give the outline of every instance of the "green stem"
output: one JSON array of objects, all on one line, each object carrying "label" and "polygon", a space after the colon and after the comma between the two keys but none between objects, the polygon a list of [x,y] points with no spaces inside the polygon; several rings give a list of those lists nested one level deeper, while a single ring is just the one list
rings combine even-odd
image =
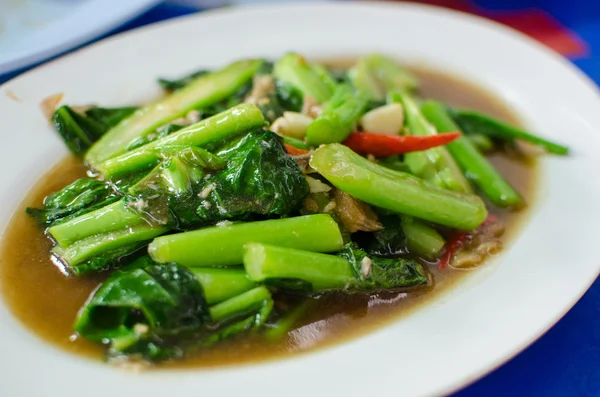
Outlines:
[{"label": "green stem", "polygon": [[335,186],[345,192],[370,204],[384,208],[395,212],[413,216],[443,225],[459,229],[472,230],[478,227],[487,217],[487,210],[482,200],[476,195],[448,191],[429,184],[409,174],[389,169],[373,163],[355,153],[345,146],[339,144],[323,145],[313,153],[309,164]]},{"label": "green stem", "polygon": [[331,96],[333,92],[328,83],[323,80],[317,71],[315,71],[305,58],[295,53],[289,53],[280,58],[274,67],[274,74],[276,78],[295,87],[301,91],[305,97],[311,97],[320,103],[327,101]]},{"label": "green stem", "polygon": [[[478,150],[465,136],[461,136],[456,140],[447,145],[449,151],[463,170],[465,174],[485,195],[493,204],[503,207],[519,205],[523,203],[523,199],[520,195],[510,184]],[[444,105],[434,101],[429,101],[423,104],[422,109],[423,113],[431,123],[433,123],[440,132],[459,131],[460,129],[449,115]]]},{"label": "green stem", "polygon": [[[424,151],[413,152],[405,154],[405,162],[410,168],[413,174],[420,177],[437,186],[459,192],[473,193],[473,189],[457,164],[445,147],[437,147]],[[391,102],[398,102],[402,104],[405,111],[407,127],[410,135],[424,136],[437,134],[436,130],[425,118],[413,98],[405,92],[397,91],[390,93],[389,98]]]},{"label": "green stem", "polygon": [[154,240],[149,246],[148,251],[152,259],[160,263],[173,262],[190,267],[214,267],[234,265],[238,265],[242,263],[244,244],[251,242],[261,242],[302,249],[321,252],[330,252],[338,250],[343,246],[342,236],[336,223],[327,213],[297,217],[235,224],[205,228],[193,231],[162,236]]},{"label": "green stem", "polygon": [[147,144],[139,148],[108,160],[95,167],[108,179],[120,175],[144,169],[157,164],[161,159],[161,149],[171,146],[202,146],[211,143],[217,143],[263,125],[265,120],[257,106],[250,104],[241,104],[209,118],[187,127],[165,137]]},{"label": "green stem", "polygon": [[138,212],[128,206],[125,200],[120,200],[97,210],[87,213],[69,221],[49,228],[48,232],[57,243],[64,248],[82,239],[98,234],[111,232],[137,225],[145,222]]},{"label": "green stem", "polygon": [[414,253],[424,258],[432,260],[439,257],[445,245],[445,240],[435,229],[418,220],[407,216],[403,216],[401,223],[403,231],[406,237],[408,248]]},{"label": "green stem", "polygon": [[[470,141],[472,145],[476,147],[480,152],[485,153],[493,151],[495,147],[495,145],[491,138],[485,135],[481,134],[470,134],[465,136]],[[439,132],[444,132],[443,130]]]},{"label": "green stem", "polygon": [[568,147],[547,140],[492,118],[473,111],[467,111],[459,110],[454,112],[454,116],[460,126],[467,132],[479,133],[503,140],[510,140],[519,139],[545,148],[548,152],[560,155],[567,155],[569,151]]},{"label": "green stem", "polygon": [[255,285],[248,277],[243,269],[198,268],[188,268],[198,279],[203,288],[206,300],[209,305],[213,305],[243,293],[253,288]]},{"label": "green stem", "polygon": [[306,134],[306,139],[309,144],[316,146],[323,144],[341,142],[349,136],[359,119],[365,111],[369,102],[368,97],[360,93],[354,93],[348,86],[339,85],[330,101],[323,109],[320,115],[308,127]]},{"label": "green stem", "polygon": [[127,245],[150,240],[168,231],[168,228],[145,225],[140,225],[106,233],[94,235],[80,240],[66,247],[57,246],[51,251],[56,255],[65,263],[72,267],[90,258],[101,255]]},{"label": "green stem", "polygon": [[346,259],[336,256],[264,244],[250,243],[245,246],[245,251],[243,260],[245,268],[251,280],[258,282],[263,282],[275,279],[296,279],[310,283],[313,291],[343,289],[352,282],[356,280],[356,276],[350,264]]},{"label": "green stem", "polygon": [[138,110],[132,115],[121,122],[104,135],[90,148],[85,157],[86,162],[96,168],[103,162],[118,155],[125,153],[126,149],[132,142],[154,130],[158,127],[186,114],[190,110],[209,106],[231,95],[250,79],[258,68],[262,65],[263,61],[259,60],[247,60],[234,63],[219,71],[201,76],[194,80],[184,88],[150,105]]},{"label": "green stem", "polygon": [[289,311],[275,325],[264,332],[264,336],[271,342],[278,342],[292,331],[302,317],[315,306],[316,300],[312,298],[307,298]]},{"label": "green stem", "polygon": [[271,294],[267,288],[263,286],[260,286],[217,304],[210,307],[210,312],[212,320],[217,323],[237,317],[249,314],[258,311],[272,300]]}]

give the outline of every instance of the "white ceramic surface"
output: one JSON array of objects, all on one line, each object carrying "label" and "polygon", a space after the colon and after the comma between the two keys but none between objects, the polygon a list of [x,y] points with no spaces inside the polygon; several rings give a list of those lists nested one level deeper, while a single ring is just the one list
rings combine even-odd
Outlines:
[{"label": "white ceramic surface", "polygon": [[598,275],[600,267],[596,249],[600,240],[600,183],[595,175],[600,169],[600,98],[595,86],[565,60],[518,33],[476,17],[418,5],[368,4],[363,3],[277,6],[216,11],[162,23],[114,37],[29,72],[0,87],[1,152],[0,161],[0,227],[4,228],[16,206],[39,176],[66,153],[61,141],[50,129],[37,106],[42,97],[64,91],[66,103],[128,104],[143,101],[158,93],[154,80],[157,75],[175,76],[201,66],[216,67],[238,58],[258,56],[276,57],[291,49],[316,58],[380,51],[414,62],[440,65],[488,88],[516,108],[530,130],[569,144],[573,150],[569,158],[545,156],[538,204],[516,242],[495,263],[488,265],[456,289],[413,314],[364,337],[323,350],[280,361],[209,370],[164,371],[133,374],[63,352],[43,342],[14,319],[4,305],[0,305],[0,396],[52,396],[71,397],[211,395],[228,396],[404,396],[437,395],[451,392],[500,365],[536,339],[572,307]]},{"label": "white ceramic surface", "polygon": [[0,0],[0,75],[38,62],[84,43],[117,27],[159,1],[157,0]]}]

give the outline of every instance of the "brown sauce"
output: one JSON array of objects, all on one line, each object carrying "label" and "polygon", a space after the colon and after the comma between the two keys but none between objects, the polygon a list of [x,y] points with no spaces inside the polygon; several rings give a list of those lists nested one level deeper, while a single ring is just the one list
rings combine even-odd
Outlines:
[{"label": "brown sauce", "polygon": [[[30,192],[12,219],[0,244],[0,287],[6,303],[16,317],[30,330],[46,341],[64,350],[97,359],[102,357],[103,347],[73,336],[72,326],[78,310],[103,277],[74,278],[64,276],[48,257],[52,244],[43,231],[24,211],[27,206],[39,206],[45,196],[60,189],[76,179],[85,175],[85,169],[78,159],[69,156],[51,170]],[[457,283],[468,272],[449,269],[440,272],[432,265],[431,270],[435,280],[435,288],[420,292],[363,296],[334,295],[322,297],[311,313],[300,320],[300,326],[281,342],[272,344],[247,338],[225,342],[184,361],[165,365],[169,367],[203,367],[246,363],[287,356],[328,346],[357,337],[393,321],[398,320],[431,299],[435,299]],[[518,124],[517,118],[499,100],[462,80],[418,67],[416,71],[422,81],[421,93],[427,97],[439,99],[455,105],[473,108],[513,123]],[[525,198],[530,208],[534,200],[537,171],[536,162],[515,156],[497,154],[490,157],[497,168]],[[509,239],[516,236],[519,225],[526,217],[526,209],[519,212],[493,210],[507,226],[507,232],[503,238],[505,246]]]}]

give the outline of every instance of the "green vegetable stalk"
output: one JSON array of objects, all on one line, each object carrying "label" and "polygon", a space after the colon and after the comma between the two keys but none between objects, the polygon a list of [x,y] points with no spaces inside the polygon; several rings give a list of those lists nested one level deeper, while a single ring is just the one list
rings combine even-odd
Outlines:
[{"label": "green vegetable stalk", "polygon": [[107,179],[120,175],[137,171],[155,165],[161,160],[161,149],[173,146],[202,146],[211,143],[219,143],[249,130],[260,127],[265,123],[261,112],[255,105],[247,104],[242,104],[185,128],[165,137],[147,144],[139,148],[108,160],[96,166],[97,170]]},{"label": "green vegetable stalk", "polygon": [[321,69],[315,69],[303,56],[293,53],[288,53],[278,60],[274,67],[274,75],[277,79],[294,87],[303,93],[304,98],[309,97],[313,98],[320,103],[326,102],[330,98],[333,93],[330,80],[324,77]]},{"label": "green vegetable stalk", "polygon": [[199,281],[203,288],[206,300],[209,305],[221,302],[234,297],[248,291],[256,286],[248,277],[243,269],[202,268],[188,268]]},{"label": "green vegetable stalk", "polygon": [[293,281],[297,280],[296,286],[301,289],[316,292],[331,290],[362,291],[370,291],[382,289],[403,289],[427,285],[429,281],[428,275],[422,266],[413,260],[407,259],[387,259],[367,256],[365,252],[350,245],[346,246],[339,256],[330,255],[257,243],[250,243],[245,246],[244,261],[244,266],[251,280],[258,282],[265,282],[277,285],[279,283],[288,288],[293,285]]},{"label": "green vegetable stalk", "polygon": [[160,263],[173,262],[190,267],[213,267],[237,265],[242,264],[243,250],[244,244],[251,242],[260,242],[320,252],[330,252],[339,250],[343,244],[342,236],[336,223],[329,215],[323,214],[312,215],[290,218],[233,224],[206,228],[187,232],[158,237],[148,246],[148,251],[153,260]]},{"label": "green vegetable stalk", "polygon": [[[521,205],[523,200],[519,193],[502,176],[494,167],[465,136],[461,136],[456,140],[447,145],[448,150],[461,167],[464,173],[485,195],[491,202],[498,206],[503,207]],[[449,115],[444,105],[434,101],[427,101],[422,106],[422,111],[425,116],[440,132],[459,131],[459,128]]]},{"label": "green vegetable stalk", "polygon": [[409,174],[389,169],[373,163],[355,153],[345,146],[338,144],[323,145],[313,153],[309,164],[336,187],[354,197],[373,205],[395,212],[409,215],[442,225],[463,230],[472,230],[478,227],[487,217],[487,211],[484,203],[477,195],[455,192],[433,186]]},{"label": "green vegetable stalk", "polygon": [[85,159],[91,166],[96,167],[110,158],[123,154],[132,142],[161,126],[185,114],[192,109],[197,109],[211,105],[229,96],[249,80],[262,64],[262,60],[246,60],[236,62],[217,72],[202,75],[183,88],[168,96],[150,105],[138,110],[106,133],[88,150]]},{"label": "green vegetable stalk", "polygon": [[[142,257],[128,267],[113,273],[90,297],[78,314],[75,324],[76,332],[86,339],[110,345],[109,358],[127,358],[154,361],[180,357],[186,352],[204,348],[224,339],[262,325],[268,318],[274,304],[270,292],[263,286],[255,287],[241,271],[225,274],[228,270],[194,273],[184,267],[174,264],[158,265],[146,257]],[[228,290],[217,292],[217,288]]]},{"label": "green vegetable stalk", "polygon": [[[412,173],[439,187],[459,192],[473,193],[473,191],[469,182],[465,177],[460,168],[445,147],[438,147],[423,151],[413,152],[405,154],[405,162],[410,168]],[[425,136],[437,134],[436,130],[424,117],[415,101],[405,92],[396,91],[389,94],[389,98],[391,102],[400,102],[404,107],[409,135]]]},{"label": "green vegetable stalk", "polygon": [[461,110],[453,111],[453,116],[455,120],[462,128],[467,133],[477,133],[486,135],[495,138],[507,141],[513,141],[517,139],[534,144],[543,148],[550,153],[561,155],[567,155],[569,151],[568,147],[547,140],[492,118],[473,111]]},{"label": "green vegetable stalk", "polygon": [[372,54],[358,60],[356,64],[349,72],[350,81],[357,89],[375,100],[381,100],[385,99],[387,93],[391,90],[410,91],[418,87],[418,79],[409,72],[397,64],[394,60],[379,54]]},{"label": "green vegetable stalk", "polygon": [[345,85],[339,85],[336,89],[330,101],[326,103],[320,115],[308,127],[306,134],[306,139],[309,144],[316,146],[321,144],[341,142],[349,136],[357,122],[366,110],[369,100],[365,95],[353,92],[349,86]]},{"label": "green vegetable stalk", "polygon": [[420,257],[430,260],[438,258],[442,252],[446,243],[443,237],[436,230],[417,219],[407,216],[403,216],[401,223],[402,228],[405,235],[407,244],[410,251]]}]

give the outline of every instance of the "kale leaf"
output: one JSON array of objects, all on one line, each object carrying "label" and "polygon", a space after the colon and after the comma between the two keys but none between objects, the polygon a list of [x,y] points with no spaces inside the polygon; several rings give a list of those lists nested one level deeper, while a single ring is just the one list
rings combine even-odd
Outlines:
[{"label": "kale leaf", "polygon": [[203,290],[197,278],[187,268],[172,264],[159,265],[146,261],[114,272],[93,294],[79,313],[75,325],[76,333],[89,340],[100,342],[110,341],[112,350],[129,355],[139,355],[143,358],[152,360],[172,356],[177,351],[162,345],[167,338],[189,333],[199,329],[210,320],[210,312],[204,296]]},{"label": "kale leaf", "polygon": [[196,212],[202,222],[210,223],[225,220],[244,220],[257,215],[269,217],[278,217],[287,216],[299,209],[309,192],[309,187],[296,162],[288,156],[279,137],[269,130],[259,130],[250,133],[222,149],[218,154],[227,159],[227,167],[206,179],[203,190],[207,194],[198,207]]},{"label": "kale leaf", "polygon": [[[370,255],[353,243],[348,243],[338,255],[348,260],[352,266],[356,276],[355,289],[366,290],[404,289],[429,285],[430,281],[430,277],[424,267],[413,259],[405,258],[383,258]],[[354,289],[350,285],[348,289]]]},{"label": "kale leaf", "polygon": [[75,217],[105,206],[118,200],[119,198],[113,191],[111,187],[102,181],[89,178],[81,178],[70,184],[59,191],[50,195],[45,198],[43,208],[27,208],[26,212],[41,224],[45,225],[56,224],[64,222]]},{"label": "kale leaf", "polygon": [[395,257],[408,255],[407,240],[401,225],[401,221],[399,217],[395,215],[379,215],[379,221],[385,227],[381,230],[373,232],[358,232],[352,235],[352,239],[369,254],[384,257]]},{"label": "kale leaf", "polygon": [[100,138],[107,130],[104,125],[93,119],[77,112],[68,106],[64,105],[56,110],[51,118],[51,122],[56,130],[72,153],[78,156],[82,156],[92,144]]},{"label": "kale leaf", "polygon": [[100,124],[104,125],[106,130],[110,129],[118,124],[124,119],[128,117],[137,110],[137,107],[129,107],[107,108],[97,107],[95,106],[90,108],[85,111],[85,116],[92,119]]}]

